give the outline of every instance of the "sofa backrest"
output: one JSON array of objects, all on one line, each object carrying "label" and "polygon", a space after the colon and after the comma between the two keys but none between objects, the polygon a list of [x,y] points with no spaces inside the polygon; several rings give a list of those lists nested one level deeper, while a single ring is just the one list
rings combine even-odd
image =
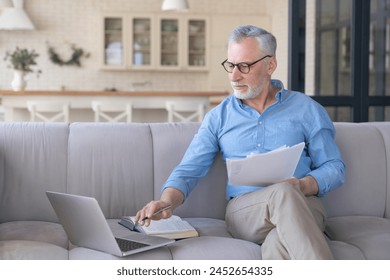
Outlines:
[{"label": "sofa backrest", "polygon": [[[373,123],[335,123],[336,131],[336,140],[338,144],[343,158],[346,164],[346,179],[344,184],[339,188],[326,195],[323,200],[329,216],[362,215],[384,217],[387,205],[389,205],[389,185],[387,177],[389,173],[388,160],[390,155],[386,155],[385,142],[383,135]],[[384,123],[383,130],[390,130],[390,123]],[[389,152],[389,140],[387,138],[387,153]],[[387,133],[387,137],[389,138],[389,133]]]},{"label": "sofa backrest", "polygon": [[[346,181],[341,187],[326,195],[323,200],[329,216],[362,215],[385,217],[390,217],[390,183],[388,177],[390,173],[390,122],[371,123],[335,123],[336,133],[336,139],[346,165]],[[191,140],[199,127],[197,123],[189,124],[176,123],[174,124],[152,124],[151,128],[153,140],[155,180],[155,200],[160,196],[160,188],[167,178],[172,170],[180,161]],[[177,214],[185,216],[197,216],[223,218],[225,211],[226,201],[224,201],[225,187],[227,178],[225,165],[219,156],[208,176],[203,179],[185,203],[178,209]],[[214,207],[210,213],[210,206]]]},{"label": "sofa backrest", "polygon": [[[322,198],[329,216],[358,215],[385,216],[390,217],[390,183],[387,176],[390,172],[390,123],[385,121],[380,123],[335,123],[336,131],[336,139],[346,165],[346,181],[341,187]],[[172,170],[180,161],[193,136],[197,131],[199,124],[177,124],[152,124],[151,127],[153,140],[155,180],[155,200],[160,196],[160,188],[167,178]],[[224,195],[227,175],[225,166],[221,158],[217,158],[216,162],[207,177],[203,179],[187,201],[179,208],[177,213],[184,216],[210,216],[210,204],[214,207],[212,217],[223,218],[226,202],[221,199]]]},{"label": "sofa backrest", "polygon": [[385,150],[384,152],[386,156],[386,165],[381,168],[386,168],[387,172],[386,171],[387,188],[386,186],[387,192],[386,203],[385,216],[386,218],[390,218],[390,122],[372,122],[374,123],[370,123],[375,126],[379,131],[383,137]]},{"label": "sofa backrest", "polygon": [[44,123],[14,123],[0,122],[0,222],[24,220],[38,220],[55,221],[56,217],[49,202],[46,197],[45,192],[47,190],[65,192],[67,180],[67,155],[68,133],[69,129],[67,124],[54,123],[50,124]]},{"label": "sofa backrest", "polygon": [[[56,216],[45,194],[46,190],[56,191],[95,197],[107,218],[118,218],[123,215],[132,215],[149,201],[159,198],[162,185],[172,170],[180,160],[199,126],[197,123],[185,124],[170,124],[76,123],[68,124],[52,123],[3,123],[0,127],[0,222],[24,220],[58,221]],[[224,219],[225,205],[225,190],[226,172],[222,161],[219,157],[210,172],[200,183],[186,203],[177,210],[177,214],[186,217],[204,216]]]},{"label": "sofa backrest", "polygon": [[[173,169],[179,162],[199,127],[198,123],[125,124],[93,123],[74,123],[70,125],[58,123],[14,123],[0,122],[0,222],[28,220],[57,221],[56,216],[45,194],[46,190],[72,193],[96,197],[104,213],[107,218],[117,218],[123,215],[133,214],[150,200],[159,199],[161,187]],[[351,123],[335,123],[336,131],[336,139],[346,164],[346,180],[343,186],[325,196],[323,200],[329,216],[358,215],[365,215],[390,217],[390,183],[388,177],[390,173],[390,122],[357,124]],[[225,165],[219,155],[208,175],[200,181],[198,186],[183,205],[178,208],[176,213],[184,217],[210,217],[223,219],[225,212],[225,187],[227,178]]]},{"label": "sofa backrest", "polygon": [[67,189],[69,193],[95,197],[99,203],[106,218],[118,218],[124,215],[132,215],[147,203],[153,199],[153,158],[152,139],[149,126],[145,124],[105,123],[72,123],[70,127],[68,155],[68,176]]}]

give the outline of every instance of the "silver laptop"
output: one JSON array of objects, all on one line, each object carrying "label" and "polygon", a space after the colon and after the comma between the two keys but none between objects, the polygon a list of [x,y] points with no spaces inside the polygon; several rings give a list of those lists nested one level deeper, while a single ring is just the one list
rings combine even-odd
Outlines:
[{"label": "silver laptop", "polygon": [[67,234],[70,241],[74,245],[88,248],[112,254],[118,256],[125,256],[145,251],[163,246],[175,242],[175,240],[138,233],[129,231],[129,235],[125,237],[115,237],[112,232],[96,199],[95,198],[47,191],[46,194]]}]

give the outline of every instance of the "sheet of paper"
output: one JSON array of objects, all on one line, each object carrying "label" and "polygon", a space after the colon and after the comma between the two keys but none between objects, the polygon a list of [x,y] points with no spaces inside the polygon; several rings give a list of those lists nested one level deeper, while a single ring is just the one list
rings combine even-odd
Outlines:
[{"label": "sheet of paper", "polygon": [[304,142],[298,144],[291,147],[282,147],[267,153],[259,154],[253,154],[249,155],[245,158],[237,159],[227,159],[226,163],[227,165],[227,171],[230,185],[265,186],[291,178],[294,173],[302,152],[305,145]]}]

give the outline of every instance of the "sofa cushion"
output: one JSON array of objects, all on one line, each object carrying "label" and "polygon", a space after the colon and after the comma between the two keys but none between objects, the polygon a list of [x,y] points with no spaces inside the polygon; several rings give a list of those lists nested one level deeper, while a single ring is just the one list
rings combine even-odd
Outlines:
[{"label": "sofa cushion", "polygon": [[0,240],[23,240],[38,241],[53,244],[63,248],[67,249],[69,242],[66,234],[62,226],[62,225],[56,223],[37,221],[16,221],[14,222],[9,222],[0,224]]},{"label": "sofa cushion", "polygon": [[106,253],[86,248],[81,247],[77,247],[69,251],[69,259],[72,260],[171,260],[172,256],[170,250],[166,247],[158,248],[154,249],[144,252],[142,252],[124,257],[119,257]]},{"label": "sofa cushion", "polygon": [[230,233],[227,230],[227,228],[224,220],[219,219],[207,218],[185,218],[184,220],[188,221],[198,232],[199,236],[211,236],[228,237],[232,237]]},{"label": "sofa cushion", "polygon": [[95,197],[99,203],[106,218],[118,218],[124,215],[133,214],[153,198],[153,169],[152,144],[149,126],[144,124],[106,123],[73,123],[70,127],[69,144],[68,177],[68,193]]},{"label": "sofa cushion", "polygon": [[68,260],[68,250],[58,246],[48,243],[35,241],[21,240],[7,240],[5,241],[0,241],[0,259],[5,260]]},{"label": "sofa cushion", "polygon": [[[140,260],[147,259],[165,259],[169,260],[172,259],[171,254],[168,248],[164,247],[153,249],[149,251],[143,252],[128,256],[124,257],[119,257],[103,252],[87,248],[80,247],[70,244],[69,259],[78,260],[86,259],[90,260],[107,259],[136,259]],[[107,222],[114,235],[115,236],[124,238],[129,235],[129,230],[118,223],[121,220],[117,219],[107,219]]]},{"label": "sofa cushion", "polygon": [[328,240],[328,244],[332,252],[333,256],[335,260],[365,260],[364,254],[363,253],[360,249],[350,244],[340,241]]},{"label": "sofa cushion", "polygon": [[194,238],[180,240],[168,246],[172,254],[173,260],[222,260],[226,259],[235,260],[244,260],[248,259],[258,260],[262,259],[261,250],[261,246],[248,241],[232,238],[209,236],[202,236]]},{"label": "sofa cushion", "polygon": [[[154,173],[154,199],[158,199],[161,194],[161,188],[174,168],[181,160],[186,150],[197,131],[199,127],[199,123],[160,123],[156,124],[150,124],[153,139]],[[184,217],[203,217],[224,219],[226,206],[225,193],[227,176],[226,173],[226,168],[221,156],[217,156],[217,159],[207,175],[200,180],[196,188],[191,194],[184,204],[179,207],[175,210],[175,214]]]},{"label": "sofa cushion", "polygon": [[346,164],[346,168],[345,183],[339,188],[329,193],[322,198],[329,217],[354,215],[383,217],[385,212],[387,196],[386,183],[387,185],[386,156],[383,139],[381,134],[376,127],[368,125],[363,127],[363,124],[351,123],[335,123],[336,131],[336,140],[339,146],[343,158]]},{"label": "sofa cushion", "polygon": [[[226,225],[224,220],[211,218],[183,218],[183,220],[188,221],[198,232],[199,236],[211,236],[228,237],[232,237],[227,230]],[[117,219],[108,219],[107,221],[110,228],[115,236],[123,237],[129,234],[129,230],[118,223],[121,220]]]},{"label": "sofa cushion", "polygon": [[326,233],[331,240],[336,240],[351,244],[359,249],[363,254],[365,258],[373,260],[378,259],[390,259],[390,220],[384,218],[369,216],[345,216],[343,217],[334,217],[329,219],[327,224]]},{"label": "sofa cushion", "polygon": [[207,236],[205,237],[200,237],[180,240],[168,246],[121,258],[97,251],[80,247],[70,250],[69,255],[69,259],[75,260],[76,259],[129,259],[140,260],[155,259],[166,260],[170,259],[179,260],[186,260],[195,259],[195,260],[208,259],[261,259],[261,250],[259,245],[246,241],[237,239],[218,237],[213,237]]},{"label": "sofa cushion", "polygon": [[45,194],[45,190],[62,191],[66,191],[68,124],[60,123],[19,123],[1,123],[0,129],[0,222],[23,220],[57,221],[57,218]]}]

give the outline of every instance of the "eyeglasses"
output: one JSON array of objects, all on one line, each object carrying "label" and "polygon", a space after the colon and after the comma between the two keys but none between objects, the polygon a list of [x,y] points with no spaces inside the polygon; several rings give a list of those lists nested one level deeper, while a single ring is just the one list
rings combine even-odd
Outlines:
[{"label": "eyeglasses", "polygon": [[255,64],[268,57],[272,57],[271,55],[267,55],[263,57],[256,61],[251,63],[241,62],[237,64],[232,63],[227,60],[227,59],[221,63],[221,64],[225,70],[229,73],[232,73],[234,69],[234,67],[237,67],[240,72],[244,74],[246,74],[250,72],[250,66],[254,65]]}]

